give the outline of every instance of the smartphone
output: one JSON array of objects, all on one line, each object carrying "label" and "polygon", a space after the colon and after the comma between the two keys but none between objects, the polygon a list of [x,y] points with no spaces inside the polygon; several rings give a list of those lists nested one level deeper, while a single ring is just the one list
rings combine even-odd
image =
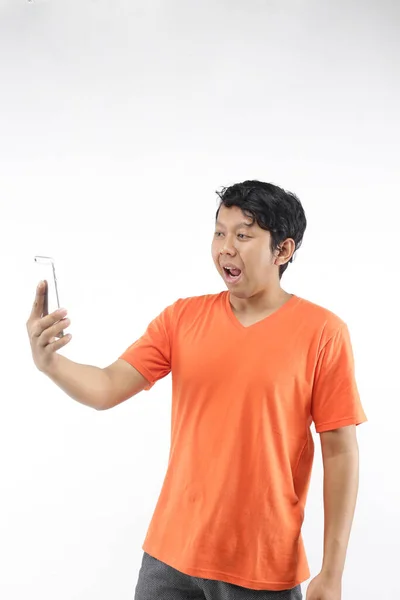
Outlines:
[{"label": "smartphone", "polygon": [[[61,308],[60,304],[59,297],[55,267],[55,263],[53,257],[39,256],[35,256],[34,259],[38,269],[38,281],[42,280],[46,282],[46,290],[44,300],[43,316],[50,314],[60,308]],[[60,331],[59,337],[64,337],[64,331]]]}]

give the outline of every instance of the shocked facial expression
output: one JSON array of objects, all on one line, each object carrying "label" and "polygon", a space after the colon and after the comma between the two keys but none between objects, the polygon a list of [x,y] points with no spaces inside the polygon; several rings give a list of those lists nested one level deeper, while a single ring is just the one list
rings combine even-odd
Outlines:
[{"label": "shocked facial expression", "polygon": [[278,254],[271,252],[271,233],[263,229],[250,217],[246,216],[240,208],[235,206],[228,208],[222,205],[217,218],[212,246],[212,256],[217,269],[230,291],[239,297],[245,298],[263,291],[272,284],[276,285],[276,277],[279,282],[279,267],[276,262]]}]

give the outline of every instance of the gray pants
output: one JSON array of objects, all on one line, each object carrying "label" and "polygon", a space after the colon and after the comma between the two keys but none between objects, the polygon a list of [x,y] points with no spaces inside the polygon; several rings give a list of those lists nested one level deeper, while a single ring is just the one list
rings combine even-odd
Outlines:
[{"label": "gray pants", "polygon": [[254,590],[228,583],[214,580],[193,577],[182,573],[144,552],[135,593],[135,600],[303,600],[300,584],[293,589],[280,591]]}]

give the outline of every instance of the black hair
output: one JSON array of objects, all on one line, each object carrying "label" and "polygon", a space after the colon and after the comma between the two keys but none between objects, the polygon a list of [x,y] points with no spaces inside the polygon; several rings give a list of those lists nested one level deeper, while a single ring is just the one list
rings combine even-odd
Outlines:
[{"label": "black hair", "polygon": [[[271,251],[273,252],[288,238],[292,238],[295,243],[295,252],[300,247],[307,224],[305,213],[299,198],[293,193],[285,190],[273,184],[254,180],[247,180],[241,183],[237,183],[228,187],[223,187],[222,191],[216,191],[220,199],[220,203],[216,215],[216,220],[222,205],[228,208],[237,206],[263,229],[271,232]],[[280,280],[288,265],[293,260],[294,252],[292,258],[278,269]]]}]

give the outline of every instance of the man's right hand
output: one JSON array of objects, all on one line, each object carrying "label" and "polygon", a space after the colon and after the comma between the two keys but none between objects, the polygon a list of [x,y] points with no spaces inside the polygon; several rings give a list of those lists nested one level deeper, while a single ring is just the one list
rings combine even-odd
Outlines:
[{"label": "man's right hand", "polygon": [[44,301],[46,289],[46,284],[38,285],[31,314],[27,322],[27,328],[31,346],[33,359],[37,368],[46,375],[61,389],[74,400],[97,410],[105,410],[113,407],[130,398],[149,386],[150,382],[134,367],[123,359],[118,359],[106,368],[102,368],[77,363],[57,353],[58,350],[69,343],[71,336],[67,334],[58,339],[58,335],[70,324],[70,320],[65,318],[66,311],[58,310],[49,315],[44,313]]},{"label": "man's right hand", "polygon": [[49,314],[43,315],[44,307],[44,301],[46,290],[46,283],[43,282],[38,285],[31,313],[26,324],[28,333],[34,362],[39,371],[45,372],[50,369],[56,360],[56,352],[60,349],[68,344],[71,339],[71,335],[67,334],[58,339],[60,332],[70,325],[70,320],[64,317],[67,313],[66,309],[61,309]]}]

